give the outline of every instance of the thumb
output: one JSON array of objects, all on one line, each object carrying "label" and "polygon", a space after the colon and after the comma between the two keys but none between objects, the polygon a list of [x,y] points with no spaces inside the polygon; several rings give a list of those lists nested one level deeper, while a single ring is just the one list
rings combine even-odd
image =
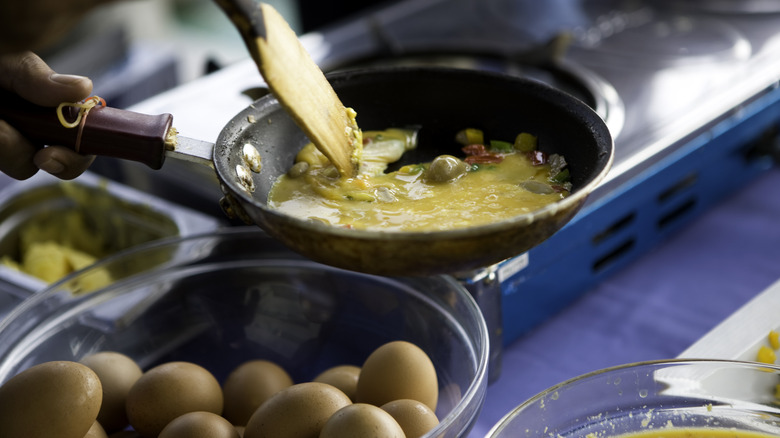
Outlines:
[{"label": "thumb", "polygon": [[39,57],[31,52],[18,53],[0,56],[0,87],[13,92],[33,103],[43,106],[56,106],[63,102],[73,102],[82,100],[88,97],[92,90],[92,82],[89,78],[82,76],[57,74]]}]

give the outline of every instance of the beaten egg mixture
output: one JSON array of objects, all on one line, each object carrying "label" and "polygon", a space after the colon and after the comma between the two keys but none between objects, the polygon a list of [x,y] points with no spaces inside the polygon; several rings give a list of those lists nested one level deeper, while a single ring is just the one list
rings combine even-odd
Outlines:
[{"label": "beaten egg mixture", "polygon": [[[452,155],[442,155],[430,162],[404,166],[395,171],[386,172],[388,165],[400,159],[404,152],[416,147],[416,131],[407,129],[388,129],[383,131],[364,131],[362,157],[357,177],[344,179],[312,143],[302,149],[290,171],[278,179],[269,194],[268,206],[288,214],[346,228],[403,231],[435,231],[489,224],[534,211],[566,197],[571,189],[565,162],[561,156],[548,156],[536,149],[536,138],[528,134],[519,134],[514,143],[499,141],[486,142],[481,131],[467,128],[455,136],[459,143],[454,145]],[[466,155],[462,160],[453,154]]]},{"label": "beaten egg mixture", "polygon": [[740,430],[697,428],[668,428],[657,430],[640,432],[623,435],[617,438],[771,438],[773,435],[755,432]]}]

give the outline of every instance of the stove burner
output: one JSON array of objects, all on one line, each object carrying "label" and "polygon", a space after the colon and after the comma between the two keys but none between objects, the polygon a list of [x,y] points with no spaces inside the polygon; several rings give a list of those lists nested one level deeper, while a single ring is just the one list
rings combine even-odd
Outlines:
[{"label": "stove burner", "polygon": [[352,62],[331,71],[341,71],[359,68],[372,67],[417,66],[432,66],[484,70],[529,79],[543,83],[563,91],[579,99],[588,105],[602,117],[609,127],[612,135],[616,137],[622,128],[624,120],[624,110],[622,102],[613,87],[593,72],[583,67],[561,61],[552,61],[527,62],[525,54],[518,55],[519,60],[506,55],[450,53],[443,51],[431,51],[401,54],[393,56],[382,56],[370,57]]}]

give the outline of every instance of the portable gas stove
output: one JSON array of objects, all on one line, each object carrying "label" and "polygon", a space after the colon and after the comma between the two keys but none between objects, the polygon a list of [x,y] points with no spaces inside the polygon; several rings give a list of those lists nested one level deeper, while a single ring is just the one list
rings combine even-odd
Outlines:
[{"label": "portable gas stove", "polygon": [[[555,236],[526,253],[480,272],[463,274],[460,279],[479,296],[501,289],[501,308],[486,311],[486,318],[503,318],[503,341],[509,343],[582,294],[601,279],[630,262],[722,198],[773,165],[778,153],[778,123],[780,119],[780,4],[774,1],[728,0],[632,0],[552,0],[544,2],[513,0],[408,0],[381,8],[316,33],[302,35],[302,42],[325,71],[384,64],[439,64],[498,71],[533,78],[564,89],[591,105],[607,121],[616,143],[615,164],[603,184],[595,191],[582,211]],[[227,120],[251,102],[252,90],[263,83],[249,59],[135,106],[138,111],[174,113],[178,130],[188,136],[213,141]],[[191,184],[171,180],[188,173],[169,169],[152,175],[170,179],[165,184],[141,182],[137,166],[128,180],[149,188],[169,187],[178,201]]]}]

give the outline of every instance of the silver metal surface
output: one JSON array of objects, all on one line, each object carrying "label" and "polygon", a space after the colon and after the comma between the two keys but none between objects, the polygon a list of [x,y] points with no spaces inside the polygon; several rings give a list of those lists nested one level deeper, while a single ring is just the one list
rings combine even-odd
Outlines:
[{"label": "silver metal surface", "polygon": [[[31,223],[54,224],[64,221],[68,211],[79,211],[83,213],[84,220],[94,227],[95,237],[103,238],[111,251],[116,252],[144,242],[169,237],[193,235],[215,230],[221,225],[219,220],[100,177],[88,172],[82,175],[76,181],[63,181],[45,173],[40,172],[28,180],[4,182],[0,192],[0,256],[9,256],[14,259],[19,259],[21,233],[24,226]],[[47,285],[43,281],[0,264],[0,317],[7,309],[3,308],[2,297],[11,293],[21,300]]]},{"label": "silver metal surface", "polygon": [[662,7],[666,7],[684,11],[700,11],[733,14],[751,14],[776,13],[780,12],[780,3],[776,0],[655,0],[655,4]]},{"label": "silver metal surface", "polygon": [[678,358],[699,358],[728,359],[746,361],[757,361],[760,348],[770,346],[769,335],[771,331],[780,332],[780,321],[777,317],[777,310],[780,306],[780,279],[742,306],[680,354]]},{"label": "silver metal surface", "polygon": [[213,159],[214,143],[190,138],[177,135],[175,149],[165,151],[167,157],[190,162],[214,168]]}]

